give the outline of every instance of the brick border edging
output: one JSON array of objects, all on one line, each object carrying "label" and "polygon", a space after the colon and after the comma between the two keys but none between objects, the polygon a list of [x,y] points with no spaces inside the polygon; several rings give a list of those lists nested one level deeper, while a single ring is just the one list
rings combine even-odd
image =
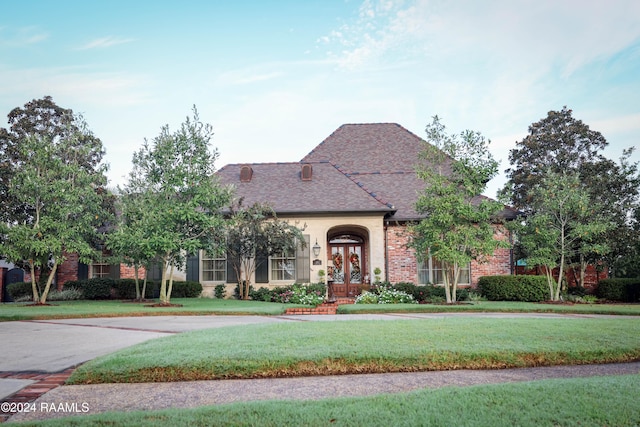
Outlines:
[{"label": "brick border edging", "polygon": [[[76,368],[72,367],[60,372],[54,373],[30,372],[6,372],[0,373],[0,379],[16,379],[31,380],[36,381],[13,394],[1,400],[0,403],[8,402],[11,403],[28,403],[33,402],[46,393],[53,389],[63,385]],[[6,413],[2,412],[0,415],[0,423],[7,421],[14,413]]]},{"label": "brick border edging", "polygon": [[334,302],[324,302],[320,305],[315,307],[307,307],[287,308],[284,315],[309,315],[313,314],[328,315],[333,315],[337,314],[337,306],[345,304],[353,304],[354,300],[350,298],[339,298]]}]

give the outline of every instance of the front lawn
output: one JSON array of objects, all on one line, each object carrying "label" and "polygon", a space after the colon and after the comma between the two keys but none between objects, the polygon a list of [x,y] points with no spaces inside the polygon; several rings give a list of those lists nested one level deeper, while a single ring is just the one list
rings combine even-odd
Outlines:
[{"label": "front lawn", "polygon": [[[289,307],[305,307],[302,305],[248,301],[201,298],[173,298],[172,303],[179,304],[183,307],[147,307],[143,304],[119,300],[77,301],[55,301],[46,306],[31,306],[24,303],[0,303],[0,321],[95,317],[172,315],[241,315],[281,315]],[[481,301],[456,305],[434,304],[351,304],[338,306],[338,313],[343,314],[433,312],[543,312],[630,315],[640,316],[640,304],[586,304],[562,305],[538,303]]]},{"label": "front lawn", "polygon": [[409,393],[353,398],[339,398],[314,401],[275,401],[239,403],[190,409],[174,409],[158,411],[116,412],[29,423],[35,426],[145,426],[154,427],[158,425],[183,426],[330,426],[475,426],[616,426],[620,427],[640,425],[640,406],[637,397],[640,393],[640,375],[545,380],[521,383],[463,387],[448,387],[432,390],[426,389]]},{"label": "front lawn", "polygon": [[384,372],[406,372],[423,370],[474,369],[617,362],[640,360],[640,319],[629,317],[607,318],[471,318],[446,317],[435,319],[407,320],[357,320],[345,322],[299,322],[249,325],[219,329],[195,331],[149,341],[88,362],[77,369],[70,379],[71,383],[157,382],[215,379],[275,377]]},{"label": "front lawn", "polygon": [[629,315],[640,316],[640,304],[558,304],[527,302],[501,301],[479,301],[471,303],[464,302],[455,305],[439,304],[355,304],[339,306],[338,313],[345,314],[384,313],[439,312],[525,312],[594,314]]},{"label": "front lawn", "polygon": [[6,303],[0,304],[0,321],[57,319],[66,318],[101,317],[141,316],[166,315],[211,315],[215,314],[224,315],[281,315],[287,307],[292,307],[296,305],[287,305],[279,303],[269,303],[258,301],[241,301],[233,299],[183,298],[176,298],[171,300],[172,304],[179,304],[183,307],[151,307],[145,306],[154,303],[139,303],[117,300],[106,300],[56,301],[44,306],[34,306],[23,303]]}]

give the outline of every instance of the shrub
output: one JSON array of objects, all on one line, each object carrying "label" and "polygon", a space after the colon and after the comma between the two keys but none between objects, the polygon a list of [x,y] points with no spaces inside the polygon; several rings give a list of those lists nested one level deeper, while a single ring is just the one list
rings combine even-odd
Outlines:
[{"label": "shrub", "polygon": [[291,287],[287,286],[285,287],[276,287],[271,290],[272,299],[271,300],[272,302],[285,303],[289,303],[291,298],[293,294]]},{"label": "shrub", "polygon": [[326,285],[323,283],[312,283],[308,284],[295,284],[284,286],[276,287],[270,290],[265,289],[265,293],[269,292],[270,298],[269,300],[265,299],[263,300],[280,303],[290,303],[312,305],[318,305],[322,303],[326,294]]},{"label": "shrub", "polygon": [[271,302],[272,300],[272,291],[269,289],[265,287],[261,287],[256,291],[251,291],[250,293],[250,297],[252,300],[259,301]]},{"label": "shrub", "polygon": [[598,284],[596,295],[600,298],[612,301],[637,302],[640,298],[640,279],[614,278],[609,279],[603,279]]},{"label": "shrub", "polygon": [[[136,299],[135,279],[118,279],[114,281],[113,290],[113,297],[119,299]],[[154,292],[157,285],[156,282],[147,281],[144,298],[150,299],[154,297]],[[144,279],[139,279],[139,283],[140,291],[142,290]]]},{"label": "shrub", "polygon": [[20,300],[26,297],[30,300],[33,298],[32,283],[30,282],[18,282],[7,285],[7,291],[11,298],[15,301]]},{"label": "shrub", "polygon": [[446,300],[444,286],[429,285],[415,286],[415,291],[413,295],[415,300],[421,303],[440,303]]},{"label": "shrub", "polygon": [[199,282],[189,281],[174,281],[172,285],[172,289],[171,298],[196,298],[201,296],[203,290],[202,286]]},{"label": "shrub", "polygon": [[366,291],[357,296],[354,303],[357,304],[378,304],[378,294],[374,293],[370,291]]},{"label": "shrub", "polygon": [[412,296],[415,300],[416,298],[417,300],[416,295],[418,287],[414,283],[408,282],[399,282],[393,285],[393,289],[400,291]]},{"label": "shrub", "polygon": [[[243,296],[242,294],[242,290],[240,288],[240,284],[237,284],[234,290],[234,295],[235,299],[242,300]],[[249,288],[249,297],[254,291],[254,289],[252,285],[250,285]]]},{"label": "shrub", "polygon": [[482,295],[491,301],[515,301],[536,302],[545,301],[549,295],[549,290],[547,281],[545,276],[520,275],[518,276],[506,275],[499,276],[484,276],[479,278],[478,287]]},{"label": "shrub", "polygon": [[108,278],[93,278],[91,279],[65,282],[64,289],[74,288],[80,290],[83,295],[83,299],[92,300],[109,299],[112,295],[112,288],[114,288],[115,280]]},{"label": "shrub", "polygon": [[417,303],[412,296],[404,292],[393,289],[387,289],[381,293],[378,297],[378,304],[387,304],[410,303]]},{"label": "shrub", "polygon": [[417,303],[413,297],[405,292],[390,288],[378,288],[378,293],[366,291],[358,296],[355,301],[356,304],[387,304],[410,303]]},{"label": "shrub", "polygon": [[585,296],[587,293],[587,289],[581,286],[572,286],[568,288],[567,293],[570,295],[581,297]]},{"label": "shrub", "polygon": [[215,286],[214,293],[215,298],[219,299],[223,299],[226,298],[226,285],[224,284],[219,284]]},{"label": "shrub", "polygon": [[322,292],[312,285],[302,284],[303,285],[295,284],[291,286],[291,293],[290,302],[295,304],[299,304],[310,305],[316,306],[322,303],[324,299],[324,292]]},{"label": "shrub", "polygon": [[79,300],[83,299],[84,295],[80,290],[70,287],[72,288],[64,289],[60,291],[56,289],[52,289],[49,293],[47,299],[49,301],[60,301]]}]

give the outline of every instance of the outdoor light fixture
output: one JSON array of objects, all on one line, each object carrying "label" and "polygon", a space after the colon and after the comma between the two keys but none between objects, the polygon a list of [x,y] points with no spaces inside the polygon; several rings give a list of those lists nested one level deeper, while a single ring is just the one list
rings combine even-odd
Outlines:
[{"label": "outdoor light fixture", "polygon": [[313,253],[316,258],[319,256],[321,248],[316,239],[316,241],[312,248]]}]

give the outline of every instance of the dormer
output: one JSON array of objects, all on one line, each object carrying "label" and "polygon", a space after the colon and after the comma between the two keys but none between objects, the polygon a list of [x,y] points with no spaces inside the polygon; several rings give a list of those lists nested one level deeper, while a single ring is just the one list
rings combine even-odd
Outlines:
[{"label": "dormer", "polygon": [[243,182],[250,182],[252,178],[253,173],[253,169],[248,165],[244,165],[241,167],[240,174],[240,181]]},{"label": "dormer", "polygon": [[311,181],[312,179],[312,165],[310,164],[303,164],[301,170],[301,180],[304,181]]}]

